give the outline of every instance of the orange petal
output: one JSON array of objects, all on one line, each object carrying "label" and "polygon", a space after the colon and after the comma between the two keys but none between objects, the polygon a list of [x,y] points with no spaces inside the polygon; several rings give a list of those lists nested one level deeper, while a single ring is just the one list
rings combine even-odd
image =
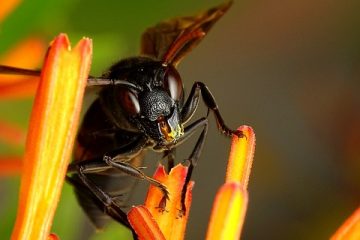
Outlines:
[{"label": "orange petal", "polygon": [[6,176],[15,175],[19,175],[21,171],[22,165],[23,162],[21,157],[11,156],[1,156],[0,159],[0,176]]},{"label": "orange petal", "polygon": [[187,191],[185,199],[185,204],[186,210],[185,215],[181,215],[180,208],[181,210],[181,196],[182,188],[184,184],[188,168],[179,164],[172,169],[168,175],[167,175],[163,166],[159,166],[153,177],[166,186],[169,193],[169,199],[166,204],[165,211],[159,210],[159,205],[162,205],[163,195],[157,187],[150,186],[145,202],[145,205],[155,220],[164,236],[168,240],[180,240],[184,238],[187,220],[188,218],[191,204],[192,190],[194,183],[190,182],[187,188]]},{"label": "orange petal", "polygon": [[235,136],[233,137],[227,169],[226,178],[225,182],[239,182],[245,190],[247,187],[251,170],[255,148],[255,135],[251,127],[247,126],[242,126],[237,129],[242,131],[246,137],[240,138]]},{"label": "orange petal", "polygon": [[11,239],[46,239],[49,235],[53,217],[56,209],[67,168],[69,162],[78,124],[84,91],[91,61],[92,47],[91,40],[83,38],[75,48],[71,51],[67,36],[61,33],[52,43],[46,58],[32,112],[26,146],[21,183],[17,218]]},{"label": "orange petal", "polygon": [[22,0],[6,0],[1,2],[0,13],[0,23],[18,6],[21,1]]},{"label": "orange petal", "polygon": [[14,145],[20,145],[24,144],[26,135],[25,130],[24,130],[13,124],[8,123],[3,121],[0,121],[0,141]]},{"label": "orange petal", "polygon": [[243,225],[246,211],[247,207],[248,198],[246,190],[244,190],[240,184],[232,182],[234,183],[227,183],[222,186],[218,192],[213,206],[206,239],[209,240],[216,240],[221,239],[232,240],[236,240],[240,239],[241,230]]},{"label": "orange petal", "polygon": [[128,214],[128,218],[131,225],[136,233],[139,237],[139,240],[165,240],[165,238],[160,229],[158,225],[147,208],[143,206],[134,206],[136,207],[132,207]]},{"label": "orange petal", "polygon": [[248,198],[247,187],[252,165],[255,147],[255,135],[251,127],[246,126],[242,126],[237,129],[244,133],[245,137],[241,138],[234,136],[232,140],[232,144],[227,169],[225,183],[218,192],[213,206],[207,233],[207,240],[218,239],[239,239],[243,225],[247,207]]},{"label": "orange petal", "polygon": [[360,238],[360,208],[358,208],[344,223],[336,232],[331,238],[331,240],[359,240]]}]

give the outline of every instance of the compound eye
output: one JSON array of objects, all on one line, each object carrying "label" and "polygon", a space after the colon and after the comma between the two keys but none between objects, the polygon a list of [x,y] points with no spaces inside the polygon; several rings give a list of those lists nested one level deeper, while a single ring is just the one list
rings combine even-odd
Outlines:
[{"label": "compound eye", "polygon": [[128,114],[133,116],[139,114],[140,112],[140,106],[138,98],[136,93],[133,91],[129,89],[124,88],[120,88],[119,91],[120,103],[122,107]]},{"label": "compound eye", "polygon": [[167,70],[164,77],[164,86],[170,95],[172,99],[177,100],[181,100],[179,99],[183,97],[183,87],[180,75],[179,74],[175,68],[171,66],[170,65],[167,69]]}]

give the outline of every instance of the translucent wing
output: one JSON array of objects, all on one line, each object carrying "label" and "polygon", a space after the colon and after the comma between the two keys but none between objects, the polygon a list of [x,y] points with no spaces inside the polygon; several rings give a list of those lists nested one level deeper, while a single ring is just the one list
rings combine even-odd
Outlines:
[{"label": "translucent wing", "polygon": [[175,65],[194,47],[200,42],[209,31],[215,22],[222,17],[232,4],[232,1],[226,3],[213,8],[194,16],[177,18],[162,22],[154,26],[149,28],[143,33],[141,43],[141,53],[145,55],[153,57],[156,59],[164,61],[164,63],[170,63]]}]

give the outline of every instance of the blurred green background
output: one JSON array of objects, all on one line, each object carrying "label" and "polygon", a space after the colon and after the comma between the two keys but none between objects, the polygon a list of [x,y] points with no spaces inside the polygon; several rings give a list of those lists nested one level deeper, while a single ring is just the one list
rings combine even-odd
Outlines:
[{"label": "blurred green background", "polygon": [[[360,1],[310,0],[281,1],[254,0],[250,1],[237,1],[199,46],[185,58],[179,67],[186,89],[190,89],[193,81],[202,81],[206,83],[216,98],[224,119],[233,128],[243,124],[252,125],[257,135],[257,145],[249,189],[251,199],[241,239],[327,239],[360,204],[360,26]],[[219,1],[165,1],[25,0],[0,26],[0,56],[23,39],[33,35],[41,36],[48,42],[61,32],[67,33],[74,44],[84,35],[93,39],[94,51],[92,75],[98,75],[113,63],[124,57],[136,55],[139,49],[140,36],[145,28],[165,19],[177,16],[190,15],[219,3]],[[204,239],[211,206],[216,191],[223,181],[230,141],[218,133],[212,117],[211,124],[205,148],[194,176],[196,183],[193,195],[193,201],[186,239]],[[70,186],[66,184],[52,230],[64,240],[81,239],[124,239],[131,236],[114,223],[104,232],[95,234],[77,203]],[[19,177],[1,177],[0,182],[0,239],[9,239],[16,214]],[[26,127],[31,109],[31,100],[0,101],[0,118]],[[189,154],[194,141],[190,141],[177,151],[179,162]],[[21,154],[23,150],[0,143],[1,154]],[[145,163],[150,173],[160,156],[151,153]],[[147,184],[140,184],[131,204],[139,203]],[[205,107],[200,107],[197,116],[202,116],[207,113]]]}]

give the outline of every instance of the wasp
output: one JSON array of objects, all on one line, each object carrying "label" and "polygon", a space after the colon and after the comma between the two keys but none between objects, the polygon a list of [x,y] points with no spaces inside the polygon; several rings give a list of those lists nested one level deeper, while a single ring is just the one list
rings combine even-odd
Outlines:
[{"label": "wasp", "polygon": [[[141,56],[128,58],[120,61],[111,66],[101,77],[88,77],[88,88],[98,88],[98,95],[85,114],[77,136],[74,152],[74,160],[68,167],[67,181],[73,184],[78,201],[96,228],[103,228],[109,217],[130,228],[123,208],[127,200],[123,196],[132,190],[137,179],[145,180],[162,190],[163,198],[159,204],[159,208],[164,209],[168,198],[168,191],[164,185],[143,173],[141,166],[147,148],[162,153],[167,162],[169,171],[174,165],[175,150],[178,146],[190,138],[196,131],[201,131],[197,141],[187,161],[189,168],[182,193],[182,214],[186,211],[184,203],[186,188],[203,148],[208,127],[208,114],[213,113],[219,130],[223,135],[245,137],[241,131],[233,130],[227,127],[220,113],[214,97],[204,82],[194,82],[186,100],[182,80],[176,68],[185,55],[201,41],[213,26],[231,6],[231,1],[194,16],[178,18],[162,22],[153,27],[148,28],[142,35],[141,46]],[[0,73],[6,74],[39,75],[41,71],[23,69],[6,66],[0,66]],[[201,97],[208,110],[206,116],[189,123],[198,106]]]}]

